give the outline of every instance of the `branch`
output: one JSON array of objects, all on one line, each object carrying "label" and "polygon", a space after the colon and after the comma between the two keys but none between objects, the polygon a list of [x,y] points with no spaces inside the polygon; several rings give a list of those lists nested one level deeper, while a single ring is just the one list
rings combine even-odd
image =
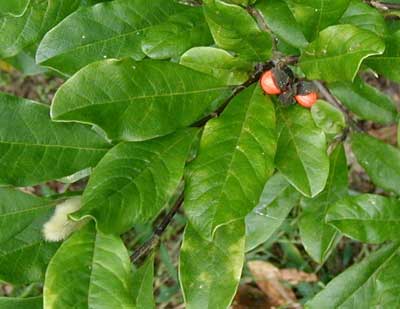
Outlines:
[{"label": "branch", "polygon": [[392,10],[400,10],[400,4],[398,3],[388,3],[376,1],[370,0],[368,1],[366,1],[369,5],[380,10],[385,10],[383,11]]}]

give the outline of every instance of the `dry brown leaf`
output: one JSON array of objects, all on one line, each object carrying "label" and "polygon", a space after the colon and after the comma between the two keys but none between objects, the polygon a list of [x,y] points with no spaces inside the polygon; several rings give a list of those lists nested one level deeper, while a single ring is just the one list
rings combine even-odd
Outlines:
[{"label": "dry brown leaf", "polygon": [[248,284],[245,284],[240,286],[237,292],[233,303],[231,308],[234,309],[272,309],[271,305],[268,300],[265,294],[257,288],[252,286]]},{"label": "dry brown leaf", "polygon": [[318,277],[313,273],[308,273],[294,269],[281,269],[280,272],[280,279],[288,282],[293,285],[296,285],[301,282],[316,282],[318,281]]}]

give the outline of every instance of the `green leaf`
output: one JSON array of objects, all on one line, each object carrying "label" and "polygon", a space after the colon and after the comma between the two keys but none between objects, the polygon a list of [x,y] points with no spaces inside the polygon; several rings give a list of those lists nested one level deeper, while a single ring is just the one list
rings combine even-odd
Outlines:
[{"label": "green leaf", "polygon": [[358,71],[363,60],[369,56],[383,54],[385,47],[384,42],[376,35],[370,31],[361,29],[351,25],[336,25],[323,30],[319,35],[304,51],[299,61],[299,65],[308,79],[320,79],[328,82],[341,81],[353,81]]},{"label": "green leaf", "polygon": [[337,23],[340,18],[348,7],[350,0],[337,0],[333,1],[319,0],[287,0],[288,3],[297,21],[302,27],[307,39],[312,40],[317,37],[320,31],[333,24]]},{"label": "green leaf", "polygon": [[314,197],[324,189],[327,181],[329,170],[329,161],[327,153],[326,139],[324,133],[315,124],[309,111],[298,106],[287,107],[289,108],[281,107],[277,108],[278,138],[278,145],[275,159],[275,163],[278,169],[295,188],[304,195],[308,197]]},{"label": "green leaf", "polygon": [[201,237],[190,224],[186,227],[182,247],[180,253],[180,263],[179,267],[181,287],[187,309],[213,308],[217,309],[228,308],[231,303],[236,291],[241,275],[244,260],[245,240],[245,226],[243,220],[236,220],[217,229],[213,241],[208,241]]},{"label": "green leaf", "polygon": [[254,61],[264,61],[270,58],[272,53],[272,39],[269,33],[260,30],[256,22],[247,12],[244,8],[233,4],[229,4],[221,0],[204,0],[204,12],[212,34],[218,47],[237,53],[241,58]]},{"label": "green leaf", "polygon": [[384,16],[374,8],[369,5],[358,0],[352,0],[349,6],[346,11],[343,15],[339,22],[342,24],[351,24],[363,29],[371,31],[378,35],[382,37],[386,34],[386,26]]},{"label": "green leaf", "polygon": [[213,41],[201,7],[185,10],[181,13],[170,17],[167,22],[164,23],[157,26],[154,26],[147,30],[142,41],[142,51],[149,57],[155,59],[165,59],[178,57],[193,46],[211,45]]},{"label": "green leaf", "polygon": [[375,88],[370,86],[361,80],[361,78],[356,78],[353,83],[347,82],[338,82],[330,84],[330,91],[350,110],[363,119],[369,120],[383,124],[390,124],[396,121],[397,113],[397,109],[395,103],[387,96]]},{"label": "green leaf", "polygon": [[359,163],[365,170],[375,184],[384,189],[400,194],[400,150],[379,140],[364,134],[353,134],[352,139],[352,149]]},{"label": "green leaf", "polygon": [[235,97],[221,116],[208,122],[206,126],[202,137],[198,156],[189,167],[187,182],[185,190],[185,211],[194,228],[205,238],[211,239],[213,234],[218,227],[240,218],[244,218],[256,205],[265,183],[272,174],[274,169],[273,161],[276,147],[275,134],[275,114],[273,105],[269,97],[264,95],[260,87],[254,86],[245,90]]},{"label": "green leaf", "polygon": [[28,6],[30,2],[30,0],[12,0],[14,1],[6,0],[0,0],[0,16],[3,15],[11,15],[17,17],[23,15]]},{"label": "green leaf", "polygon": [[246,252],[252,250],[269,239],[280,227],[293,207],[296,206],[300,199],[301,195],[290,185],[282,174],[277,173],[268,180],[261,195],[260,200],[256,208],[246,216]]},{"label": "green leaf", "polygon": [[329,208],[338,200],[347,195],[348,187],[347,162],[343,145],[339,145],[330,156],[330,172],[325,190],[313,199],[303,198],[302,203],[303,211],[299,223],[300,236],[304,247],[308,254],[317,262],[321,264],[325,262],[334,247],[339,239],[340,235],[336,229],[325,223],[325,216]]},{"label": "green leaf", "polygon": [[264,18],[267,25],[270,30],[282,40],[289,44],[298,48],[303,48],[307,46],[308,42],[303,33],[301,28],[297,22],[285,1],[277,0],[261,0],[263,1],[258,1],[255,7],[259,10]]},{"label": "green leaf", "polygon": [[339,201],[330,207],[326,217],[327,222],[335,227],[348,237],[353,238],[366,243],[381,243],[386,241],[399,239],[398,231],[400,227],[400,201],[394,198],[389,198],[377,195],[367,194],[362,195],[347,197]]},{"label": "green leaf", "polygon": [[371,57],[366,60],[365,64],[367,65],[377,72],[394,81],[400,82],[400,70],[395,69],[400,65],[400,30],[399,30],[385,39],[386,48],[384,53],[381,56],[377,55]]},{"label": "green leaf", "polygon": [[90,7],[84,8],[72,14],[48,33],[43,39],[38,49],[36,59],[38,63],[48,66],[67,74],[71,74],[90,63],[105,58],[116,58],[131,57],[137,60],[144,58],[141,43],[145,36],[146,31],[153,26],[166,22],[171,15],[192,10],[192,8],[178,4],[172,0],[154,0],[150,1],[136,0],[118,0],[103,3]]},{"label": "green leaf", "polygon": [[122,233],[130,229],[133,225],[152,221],[167,203],[177,188],[183,175],[183,171],[188,154],[195,135],[198,131],[193,128],[163,137],[142,142],[124,142],[117,145],[107,153],[94,170],[82,198],[82,208],[71,216],[76,220],[80,220],[87,216],[93,217],[96,221],[98,229],[105,233]]},{"label": "green leaf", "polygon": [[104,130],[110,139],[117,140],[143,140],[170,133],[179,128],[186,127],[214,109],[217,101],[228,93],[228,89],[223,82],[175,63],[158,61],[148,61],[136,62],[129,59],[123,60],[109,60],[95,63],[87,66],[67,81],[57,92],[54,98],[51,113],[53,120],[70,121],[77,121],[96,124]]},{"label": "green leaf", "polygon": [[318,100],[317,103],[312,106],[311,111],[312,117],[316,125],[326,133],[329,134],[337,134],[341,133],[346,126],[346,121],[343,113],[339,109],[335,107],[331,104],[327,102],[322,100]]},{"label": "green leaf", "polygon": [[[0,57],[6,58],[14,56],[24,49],[26,47],[37,42],[42,38],[44,34],[62,20],[66,16],[76,10],[79,6],[81,0],[72,0],[67,2],[60,0],[47,1],[39,0],[31,0],[28,6],[24,11],[23,15],[18,17],[7,15],[0,17],[0,33],[2,34],[0,37]],[[15,2],[8,0],[2,0],[4,1]]]},{"label": "green leaf", "polygon": [[354,265],[331,281],[326,287],[304,306],[309,309],[318,309],[322,308],[326,309],[363,308],[394,308],[389,306],[387,307],[383,306],[389,298],[393,301],[393,297],[396,297],[396,305],[398,302],[398,296],[400,292],[398,285],[398,275],[390,272],[399,260],[398,255],[399,243],[387,245],[370,255],[360,263]]},{"label": "green leaf", "polygon": [[22,298],[4,297],[0,297],[0,307],[3,309],[42,309],[43,307],[43,300],[42,296],[38,296],[40,297]]},{"label": "green leaf", "polygon": [[154,266],[154,255],[151,255],[140,268],[136,269],[133,275],[134,279],[132,291],[136,304],[136,309],[151,309],[155,308],[154,298],[153,293]]},{"label": "green leaf", "polygon": [[135,308],[133,296],[133,279],[132,268],[127,250],[119,237],[112,235],[106,235],[96,231],[94,224],[90,223],[74,234],[66,241],[62,245],[49,264],[44,285],[44,308],[48,309],[53,308]]},{"label": "green leaf", "polygon": [[107,142],[88,127],[80,124],[53,123],[49,117],[49,107],[43,104],[0,93],[0,113],[2,121],[0,128],[0,184],[12,184],[18,186],[26,186],[67,176],[86,168],[95,166],[108,150],[110,146]]},{"label": "green leaf", "polygon": [[[3,221],[1,225],[1,232],[8,236],[8,239],[2,235],[2,240],[0,243],[0,280],[15,284],[24,284],[42,281],[48,264],[51,258],[54,254],[59,246],[57,243],[49,243],[44,241],[42,234],[42,229],[43,225],[49,218],[53,210],[44,205],[46,200],[33,197],[27,194],[8,191],[12,189],[3,189],[0,195],[2,202],[0,216],[12,208],[21,210],[7,222]],[[28,215],[21,213],[24,209],[27,211],[36,211],[35,215],[30,215],[31,222],[27,225]],[[42,211],[32,205],[39,205],[39,201],[45,207]],[[8,211],[7,216],[11,217],[12,213]],[[48,205],[53,203],[47,201]],[[9,233],[7,229],[11,230]]]},{"label": "green leaf", "polygon": [[253,68],[252,64],[232,55],[228,52],[221,49],[210,47],[196,47],[189,50],[181,56],[180,64],[195,70],[212,76],[222,81],[227,85],[238,85],[244,83],[249,77],[249,73]]}]

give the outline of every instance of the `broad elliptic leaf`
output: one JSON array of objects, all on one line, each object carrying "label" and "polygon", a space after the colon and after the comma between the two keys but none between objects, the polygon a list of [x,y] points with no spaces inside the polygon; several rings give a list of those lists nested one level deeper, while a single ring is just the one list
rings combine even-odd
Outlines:
[{"label": "broad elliptic leaf", "polygon": [[258,84],[245,90],[235,97],[221,116],[208,122],[203,133],[198,156],[189,167],[185,193],[185,211],[193,227],[205,238],[211,239],[214,232],[218,227],[240,218],[244,218],[257,204],[264,185],[273,172],[274,168],[273,162],[276,148],[275,133],[275,113],[273,104],[269,97],[264,95]]},{"label": "broad elliptic leaf", "polygon": [[60,87],[54,98],[51,113],[53,119],[63,121],[76,121],[95,124],[102,128],[111,140],[143,140],[170,133],[179,128],[186,127],[216,108],[217,101],[228,94],[228,87],[221,81],[202,73],[172,62],[152,61],[146,61],[136,62],[130,59],[123,60],[108,60],[91,64],[81,70]]},{"label": "broad elliptic leaf", "polygon": [[244,83],[249,77],[250,73],[253,68],[252,64],[239,58],[234,56],[225,50],[212,47],[196,47],[189,50],[182,55],[180,59],[180,64],[195,70],[205,73],[222,81],[227,85],[238,85]]},{"label": "broad elliptic leaf", "polygon": [[82,198],[82,208],[71,216],[78,221],[88,215],[96,220],[98,229],[105,233],[122,233],[130,229],[135,224],[151,222],[167,203],[177,188],[183,175],[183,171],[190,147],[198,130],[194,129],[188,129],[163,137],[141,142],[122,142],[109,151],[93,171]]},{"label": "broad elliptic leaf", "polygon": [[[0,57],[6,58],[14,56],[28,46],[38,42],[44,34],[58,23],[65,17],[74,11],[79,7],[80,0],[73,0],[69,1],[57,0],[48,1],[38,0],[31,0],[28,6],[23,12],[23,16],[14,16],[8,15],[0,16]],[[1,0],[4,1],[15,2],[15,0]]]},{"label": "broad elliptic leaf", "polygon": [[11,15],[17,17],[23,15],[29,4],[31,0],[12,0],[14,1],[6,0],[0,0],[0,16],[3,15]]},{"label": "broad elliptic leaf", "polygon": [[338,21],[348,7],[350,0],[337,0],[333,1],[325,0],[287,0],[288,3],[297,21],[302,27],[307,39],[311,41],[325,28],[338,22]]},{"label": "broad elliptic leaf", "polygon": [[400,70],[396,69],[400,66],[400,30],[385,38],[386,49],[382,55],[376,55],[371,57],[366,60],[365,64],[367,65],[377,72],[394,81],[400,82]]},{"label": "broad elliptic leaf", "polygon": [[178,4],[173,0],[116,0],[81,9],[72,14],[45,35],[38,49],[36,59],[38,63],[48,66],[67,74],[71,74],[90,63],[105,58],[115,58],[130,57],[139,60],[145,57],[141,47],[141,42],[149,28],[167,21],[170,16],[188,10],[193,10],[190,7]]},{"label": "broad elliptic leaf", "polygon": [[133,294],[133,274],[128,253],[122,241],[118,236],[102,234],[103,233],[96,231],[94,223],[90,222],[63,243],[49,264],[44,285],[44,309],[63,308],[135,308]]},{"label": "broad elliptic leaf", "polygon": [[280,227],[294,206],[296,206],[299,201],[301,196],[288,182],[282,174],[277,173],[268,180],[261,195],[259,202],[255,209],[246,216],[246,252],[255,248],[269,239]]},{"label": "broad elliptic leaf", "polygon": [[352,149],[359,163],[366,171],[376,185],[384,189],[400,194],[400,151],[399,149],[372,137],[364,134],[353,134],[352,139]]},{"label": "broad elliptic leaf", "polygon": [[79,124],[73,124],[55,123],[50,120],[49,114],[50,110],[48,106],[32,101],[0,93],[0,183],[21,186],[26,186],[67,176],[86,168],[95,166],[108,150],[110,146],[108,142],[94,132],[90,127]]},{"label": "broad elliptic leaf", "polygon": [[218,228],[212,241],[207,241],[189,224],[186,228],[180,255],[179,272],[182,291],[187,309],[199,309],[207,308],[224,309],[230,306],[240,280],[244,260],[245,244],[245,225],[243,220],[237,220]]},{"label": "broad elliptic leaf", "polygon": [[195,46],[206,46],[212,44],[213,40],[207,24],[201,7],[195,7],[197,8],[188,9],[179,14],[174,15],[169,18],[168,21],[157,26],[153,26],[146,31],[141,44],[143,52],[149,57],[155,59],[163,59],[176,58],[192,47]]},{"label": "broad elliptic leaf", "polygon": [[326,217],[326,222],[334,226],[344,234],[349,237],[367,243],[381,243],[390,240],[396,240],[400,238],[398,231],[400,228],[400,202],[398,199],[369,194],[347,197],[338,201],[330,207]]},{"label": "broad elliptic leaf", "polygon": [[270,58],[272,51],[272,39],[270,34],[261,30],[254,19],[248,13],[245,9],[237,5],[227,3],[221,0],[204,0],[204,12],[212,34],[218,47],[234,52],[244,59],[255,61],[265,61]]},{"label": "broad elliptic leaf", "polygon": [[14,189],[4,188],[0,190],[0,225],[2,233],[0,244],[0,280],[15,284],[24,284],[42,281],[48,264],[51,258],[59,246],[57,243],[49,243],[44,241],[42,234],[42,229],[43,225],[48,219],[53,212],[54,202],[41,198],[35,197],[25,193],[19,192]]},{"label": "broad elliptic leaf", "polygon": [[308,42],[303,33],[301,28],[297,22],[285,1],[277,0],[261,0],[257,2],[255,7],[259,10],[264,18],[266,23],[268,27],[278,38],[295,47],[299,48],[303,48],[307,46]]},{"label": "broad elliptic leaf", "polygon": [[[310,309],[336,309],[371,308],[395,308],[398,303],[398,297],[400,290],[398,283],[398,273],[391,273],[392,270],[398,269],[399,257],[398,258],[399,243],[395,243],[386,245],[377,251],[371,254],[361,262],[352,266],[344,272],[335,278],[319,293],[310,301],[306,303],[305,308]],[[382,304],[393,302],[393,297],[397,297],[394,307],[390,306],[386,307]]]},{"label": "broad elliptic leaf", "polygon": [[318,100],[311,108],[311,113],[315,124],[327,134],[337,134],[341,133],[346,126],[346,122],[344,114],[337,108],[331,104],[327,102],[322,100]]},{"label": "broad elliptic leaf", "polygon": [[347,195],[348,187],[347,163],[344,148],[341,144],[330,154],[330,171],[326,187],[319,195],[312,199],[307,198],[303,198],[302,203],[303,211],[299,223],[300,236],[304,247],[308,254],[317,262],[322,264],[327,258],[336,244],[340,236],[337,230],[325,222],[325,216],[329,208],[338,200]]},{"label": "broad elliptic leaf", "polygon": [[155,305],[153,293],[154,268],[154,267],[154,255],[149,256],[144,264],[134,271],[133,278],[134,278],[133,287],[132,291],[136,306],[135,309],[151,309],[155,308]]},{"label": "broad elliptic leaf", "polygon": [[369,120],[383,124],[390,124],[396,121],[396,119],[398,112],[395,103],[386,95],[379,91],[375,88],[370,86],[357,77],[353,83],[349,82],[338,82],[330,84],[329,88],[334,95],[351,111],[363,119]]},{"label": "broad elliptic leaf", "polygon": [[310,197],[314,197],[324,189],[327,181],[329,170],[329,159],[327,153],[326,137],[322,130],[317,127],[314,122],[309,111],[298,106],[292,106],[287,108],[283,107],[277,108],[278,138],[278,145],[275,159],[275,163],[278,169],[295,188],[305,196]]},{"label": "broad elliptic leaf", "polygon": [[0,308],[5,309],[42,309],[43,307],[43,299],[42,295],[37,297],[25,298],[2,297],[0,297]]},{"label": "broad elliptic leaf", "polygon": [[376,35],[370,31],[358,28],[352,25],[336,25],[323,30],[319,35],[304,51],[299,61],[299,65],[308,79],[320,79],[328,82],[341,81],[353,81],[358,71],[363,60],[369,56],[382,54],[385,49],[384,42]]},{"label": "broad elliptic leaf", "polygon": [[367,4],[362,2],[358,0],[352,0],[349,6],[346,11],[341,18],[339,22],[342,24],[351,24],[363,29],[371,31],[378,35],[382,37],[386,34],[386,26],[384,16],[376,9]]}]

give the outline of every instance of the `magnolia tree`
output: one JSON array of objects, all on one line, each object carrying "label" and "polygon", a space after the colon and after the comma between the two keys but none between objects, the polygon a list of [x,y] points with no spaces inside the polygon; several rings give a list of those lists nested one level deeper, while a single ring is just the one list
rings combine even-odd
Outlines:
[{"label": "magnolia tree", "polygon": [[[185,213],[187,222],[179,255],[179,281],[186,308],[228,308],[240,281],[245,254],[270,239],[290,213],[295,216],[304,249],[316,263],[323,264],[343,236],[374,246],[375,251],[331,280],[305,307],[312,308],[396,308],[400,300],[398,277],[400,273],[400,149],[368,134],[362,124],[367,120],[385,126],[398,122],[398,112],[392,99],[370,85],[362,77],[368,72],[400,83],[400,29],[398,1],[299,0],[116,0],[112,1],[80,0],[0,0],[0,58],[26,73],[33,74],[45,71],[66,78],[50,105],[0,93],[0,167],[0,256],[0,279],[11,284],[43,283],[43,296],[28,298],[0,298],[0,308],[153,308],[154,253],[165,229],[178,211]],[[42,197],[24,193],[20,188],[44,183],[48,181],[75,182],[89,176],[84,192]],[[379,189],[377,194],[363,194],[349,190],[347,154],[356,159]],[[136,247],[127,249],[120,236],[138,225],[154,227],[152,237]]]}]

